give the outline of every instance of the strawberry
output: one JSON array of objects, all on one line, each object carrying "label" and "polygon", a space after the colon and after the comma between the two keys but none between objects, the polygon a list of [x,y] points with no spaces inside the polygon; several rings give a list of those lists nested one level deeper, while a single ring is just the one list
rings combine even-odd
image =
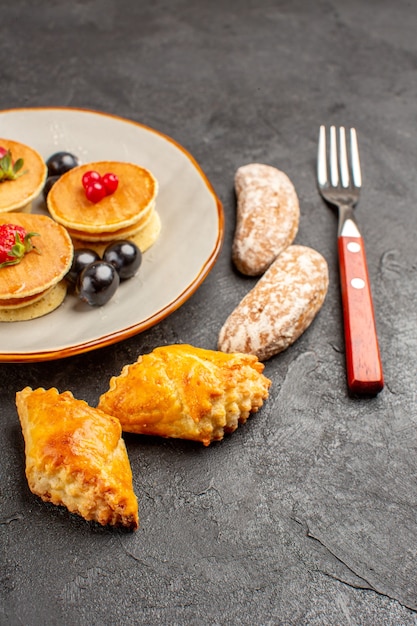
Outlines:
[{"label": "strawberry", "polygon": [[21,172],[22,167],[24,162],[22,158],[17,159],[15,162],[12,159],[11,150],[6,150],[2,147],[0,147],[0,182],[7,180],[15,180],[26,172]]},{"label": "strawberry", "polygon": [[29,233],[21,226],[14,224],[4,224],[0,226],[0,268],[19,263],[23,258],[25,254],[36,248],[33,245],[31,241],[32,236],[37,235],[37,233]]}]

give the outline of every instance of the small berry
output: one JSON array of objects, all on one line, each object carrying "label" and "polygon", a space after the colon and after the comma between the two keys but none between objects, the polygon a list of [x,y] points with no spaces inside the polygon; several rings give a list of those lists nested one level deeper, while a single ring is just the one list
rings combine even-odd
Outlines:
[{"label": "small berry", "polygon": [[121,281],[132,277],[137,273],[142,261],[142,255],[140,250],[133,241],[126,240],[122,240],[111,243],[107,246],[103,254],[103,259],[113,265],[119,274]]},{"label": "small berry", "polygon": [[113,194],[116,190],[118,186],[119,181],[117,176],[114,174],[110,172],[111,173],[106,173],[102,178],[102,182],[107,192],[107,196]]},{"label": "small berry", "polygon": [[37,233],[28,233],[22,226],[14,224],[2,224],[0,227],[0,267],[4,267],[10,265],[14,265],[20,262],[26,254],[35,248],[30,240]]},{"label": "small berry", "polygon": [[86,172],[85,173],[82,178],[82,184],[84,188],[85,189],[95,182],[101,182],[101,177],[100,175],[97,171],[91,170]]},{"label": "small berry", "polygon": [[7,154],[7,150],[3,147],[0,146],[0,158],[6,155]]},{"label": "small berry", "polygon": [[89,201],[93,203],[97,203],[101,200],[107,195],[106,190],[104,186],[101,182],[95,182],[86,188],[86,196]]},{"label": "small berry", "polygon": [[71,267],[66,276],[67,280],[71,283],[75,285],[81,272],[89,265],[94,262],[100,260],[99,254],[95,251],[91,249],[87,248],[79,248],[75,249],[72,263]]},{"label": "small berry", "polygon": [[77,166],[79,163],[79,159],[71,153],[62,151],[53,154],[47,159],[46,163],[48,170],[48,176],[57,175],[61,175]]},{"label": "small berry", "polygon": [[85,302],[92,306],[103,306],[114,295],[119,285],[120,281],[119,275],[113,265],[104,261],[99,260],[89,264],[79,275],[76,288],[79,298]]}]

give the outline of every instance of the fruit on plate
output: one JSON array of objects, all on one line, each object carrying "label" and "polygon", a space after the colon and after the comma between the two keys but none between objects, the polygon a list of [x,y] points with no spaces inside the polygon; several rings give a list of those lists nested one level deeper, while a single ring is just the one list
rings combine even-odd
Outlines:
[{"label": "fruit on plate", "polygon": [[48,170],[48,177],[50,176],[61,175],[80,164],[78,157],[71,153],[66,151],[60,151],[53,154],[47,159],[46,163]]},{"label": "fruit on plate", "polygon": [[94,262],[100,260],[100,257],[96,251],[86,248],[80,248],[75,250],[71,267],[67,274],[66,273],[66,278],[71,284],[75,285],[81,272],[89,265]]},{"label": "fruit on plate", "polygon": [[79,298],[92,306],[101,306],[107,303],[115,293],[120,283],[120,278],[114,266],[106,261],[99,260],[90,264],[82,270],[77,280],[76,289]]},{"label": "fruit on plate", "polygon": [[108,245],[104,251],[103,258],[94,250],[87,248],[81,248],[75,249],[71,267],[66,276],[68,282],[74,286],[76,294],[85,302],[93,306],[101,306],[108,302],[115,293],[121,281],[131,278],[136,274],[141,264],[142,256],[139,248],[132,241],[121,241]]},{"label": "fruit on plate", "polygon": [[75,155],[66,151],[60,151],[53,154],[47,159],[46,164],[48,171],[47,178],[43,190],[43,196],[45,201],[51,188],[60,177],[66,172],[80,164],[79,158]]},{"label": "fruit on plate", "polygon": [[106,172],[103,176],[98,172],[94,170],[88,170],[82,177],[82,184],[84,188],[87,199],[94,203],[98,202],[108,195],[112,195],[117,189],[119,181],[118,176],[111,172]]},{"label": "fruit on plate", "polygon": [[103,256],[103,260],[109,262],[116,268],[121,280],[129,279],[135,275],[140,267],[142,260],[142,254],[139,248],[134,242],[127,240],[120,240],[108,245],[104,251]]},{"label": "fruit on plate", "polygon": [[29,233],[21,226],[14,224],[0,224],[0,268],[19,263],[27,253],[34,249],[32,238],[37,233]]}]

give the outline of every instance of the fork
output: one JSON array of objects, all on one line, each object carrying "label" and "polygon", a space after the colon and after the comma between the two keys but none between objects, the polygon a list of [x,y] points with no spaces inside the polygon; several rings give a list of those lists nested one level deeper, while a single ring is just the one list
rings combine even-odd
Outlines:
[{"label": "fork", "polygon": [[354,208],[358,202],[362,181],[356,130],[351,127],[348,139],[345,127],[340,127],[338,134],[335,126],[331,126],[329,132],[329,149],[326,142],[327,128],[322,124],[319,135],[317,169],[317,178],[319,191],[324,200],[338,209],[339,222],[338,229],[338,246],[340,277],[344,325],[347,378],[348,389],[355,395],[375,395],[381,391],[384,385],[384,380],[375,322],[375,317],[363,238],[360,232],[354,216]]}]

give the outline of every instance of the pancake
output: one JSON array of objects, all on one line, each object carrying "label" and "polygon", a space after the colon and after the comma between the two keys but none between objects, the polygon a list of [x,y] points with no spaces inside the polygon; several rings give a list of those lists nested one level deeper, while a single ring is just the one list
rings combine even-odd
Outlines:
[{"label": "pancake", "polygon": [[[158,183],[150,171],[133,163],[114,161],[101,161],[84,164],[76,167],[65,173],[52,187],[47,198],[47,207],[52,217],[59,223],[70,229],[84,233],[109,233],[135,225],[154,203],[158,190]],[[112,194],[105,197],[97,203],[93,203],[87,199],[82,182],[82,177],[87,171],[96,170],[100,175],[110,172],[118,176],[119,182],[117,190]]]},{"label": "pancake", "polygon": [[[156,211],[153,211],[151,216],[147,223],[138,231],[128,237],[122,237],[136,244],[141,251],[143,253],[153,245],[159,236],[161,229],[161,221],[159,215]],[[116,240],[114,237],[111,241],[89,240],[84,240],[73,238],[73,242],[74,248],[88,248],[96,251],[101,256],[106,248],[111,242]]]},{"label": "pancake", "polygon": [[3,308],[0,305],[0,322],[11,322],[31,320],[45,315],[51,312],[60,306],[64,300],[67,292],[67,285],[65,280],[63,280],[49,289],[32,303],[16,308]]},{"label": "pancake", "polygon": [[30,212],[31,208],[32,202],[42,191],[47,175],[47,167],[42,157],[36,150],[22,143],[7,139],[0,138],[0,147],[11,151],[12,159],[15,161],[21,157],[24,162],[21,172],[25,172],[15,180],[7,180],[0,182],[0,213],[12,211],[15,212],[19,211]]},{"label": "pancake", "polygon": [[161,229],[161,222],[159,214],[155,210],[151,218],[151,219],[145,227],[139,231],[136,235],[132,237],[132,241],[138,246],[142,253],[148,249],[154,244],[158,237],[160,233]]},{"label": "pancake", "polygon": [[51,290],[55,287],[53,286],[46,289],[46,290],[36,294],[21,298],[15,298],[5,299],[1,300],[0,308],[3,310],[10,310],[24,307],[35,303],[46,295]]},{"label": "pancake", "polygon": [[144,229],[153,218],[154,214],[154,204],[153,204],[143,212],[143,216],[136,222],[133,225],[110,232],[101,232],[93,233],[80,231],[69,228],[67,229],[72,239],[90,242],[107,242],[107,243],[119,240],[130,239],[136,235],[140,230]]},{"label": "pancake", "polygon": [[0,224],[10,223],[22,226],[28,232],[38,233],[32,239],[32,243],[36,248],[25,255],[20,263],[0,268],[0,309],[3,302],[6,307],[11,301],[15,306],[20,298],[22,303],[25,299],[45,292],[64,278],[71,266],[73,255],[73,245],[70,237],[65,228],[53,221],[50,217],[36,214],[16,213],[5,213],[0,215]]}]

